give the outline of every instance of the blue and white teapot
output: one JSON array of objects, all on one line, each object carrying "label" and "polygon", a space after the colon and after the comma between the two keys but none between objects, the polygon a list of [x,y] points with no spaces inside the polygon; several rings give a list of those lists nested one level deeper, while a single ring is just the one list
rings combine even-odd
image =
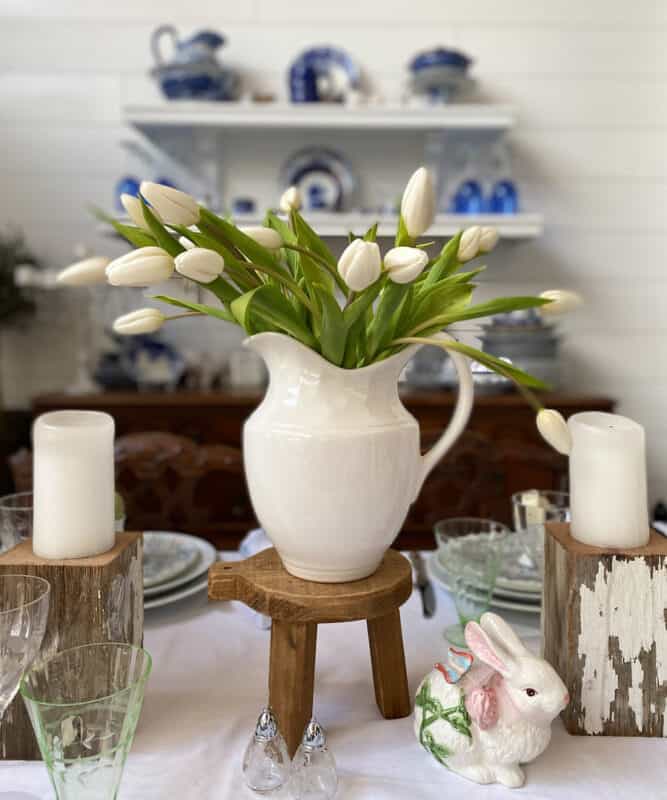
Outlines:
[{"label": "blue and white teapot", "polygon": [[[234,100],[238,96],[239,76],[236,71],[223,67],[218,61],[214,53],[226,42],[221,35],[213,31],[203,29],[187,39],[179,39],[177,30],[172,25],[162,25],[154,31],[151,38],[151,48],[156,65],[150,73],[158,82],[165,96],[170,99]],[[165,59],[163,52],[163,42],[166,37],[172,40],[172,53],[170,59]]]}]

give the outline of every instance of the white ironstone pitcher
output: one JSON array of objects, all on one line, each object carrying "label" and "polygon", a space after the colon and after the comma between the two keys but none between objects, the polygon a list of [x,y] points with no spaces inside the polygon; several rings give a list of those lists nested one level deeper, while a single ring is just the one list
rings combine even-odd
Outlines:
[{"label": "white ironstone pitcher", "polygon": [[429,472],[454,444],[468,421],[473,401],[473,380],[467,359],[455,352],[450,353],[459,378],[459,395],[449,426],[426,456],[421,456],[418,421],[404,408],[398,394],[398,379],[402,369],[420,346],[414,345],[385,360],[360,369],[345,369],[335,366],[293,338],[277,333],[260,333],[244,343],[264,358],[271,379],[264,400],[245,423],[243,438],[245,469],[249,491],[256,515],[280,555],[286,569],[295,576],[321,582],[341,582],[362,579],[375,571],[400,529]]}]

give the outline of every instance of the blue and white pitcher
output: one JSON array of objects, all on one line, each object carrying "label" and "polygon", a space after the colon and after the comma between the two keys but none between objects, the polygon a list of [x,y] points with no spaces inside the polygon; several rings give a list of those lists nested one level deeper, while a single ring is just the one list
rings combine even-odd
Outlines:
[{"label": "blue and white pitcher", "polygon": [[[152,69],[151,74],[159,83],[164,94],[170,99],[235,100],[238,94],[239,76],[236,71],[223,67],[217,60],[215,53],[225,42],[224,37],[214,31],[202,30],[187,39],[179,39],[177,30],[172,25],[162,25],[154,31],[151,38],[151,47],[156,66]],[[172,41],[172,52],[169,59],[164,58],[163,45],[165,37]]]}]

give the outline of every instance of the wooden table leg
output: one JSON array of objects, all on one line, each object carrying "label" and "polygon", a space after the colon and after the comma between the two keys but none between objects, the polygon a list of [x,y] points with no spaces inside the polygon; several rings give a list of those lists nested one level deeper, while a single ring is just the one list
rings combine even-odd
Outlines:
[{"label": "wooden table leg", "polygon": [[391,719],[406,717],[411,713],[411,705],[406,668],[400,616],[400,611],[396,609],[385,616],[368,620],[367,624],[376,700],[378,706],[384,718]]},{"label": "wooden table leg", "polygon": [[315,623],[289,623],[273,619],[271,633],[269,684],[269,702],[277,717],[279,727],[285,738],[290,756],[293,756],[300,742],[306,725],[312,716],[317,628]]}]

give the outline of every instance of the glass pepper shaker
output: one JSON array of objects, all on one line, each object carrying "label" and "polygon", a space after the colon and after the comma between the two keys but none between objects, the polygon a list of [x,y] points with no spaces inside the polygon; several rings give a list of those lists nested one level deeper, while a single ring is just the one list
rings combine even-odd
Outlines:
[{"label": "glass pepper shaker", "polygon": [[266,706],[258,717],[256,727],[244,754],[242,770],[246,784],[250,789],[260,792],[272,791],[283,785],[289,777],[290,767],[289,755],[285,741],[278,728],[276,717],[270,708]]}]

